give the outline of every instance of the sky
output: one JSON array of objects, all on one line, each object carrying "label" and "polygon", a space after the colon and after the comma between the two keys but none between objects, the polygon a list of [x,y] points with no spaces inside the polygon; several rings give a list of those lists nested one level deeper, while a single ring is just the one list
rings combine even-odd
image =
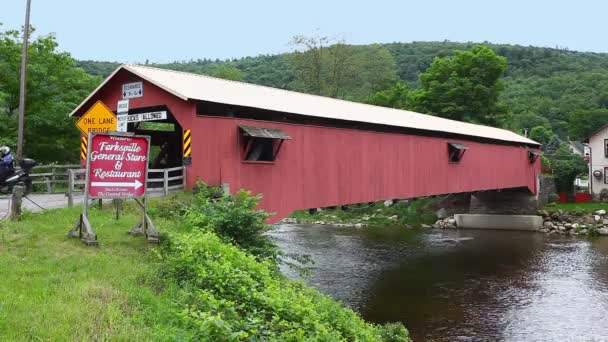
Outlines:
[{"label": "sky", "polygon": [[[199,1],[177,0],[32,0],[31,24],[36,27],[36,34],[55,33],[61,50],[69,52],[76,58],[130,63],[178,61],[203,58],[223,59],[286,52],[294,48],[288,44],[293,36],[319,34],[343,39],[352,44],[364,44],[382,42],[439,41],[446,40],[464,42],[489,42],[567,48],[581,51],[608,52],[607,26],[608,0],[578,0],[574,1],[554,0],[416,0],[377,0],[369,1],[315,0]],[[26,0],[0,0],[0,21],[5,29],[16,29],[23,25]]]}]

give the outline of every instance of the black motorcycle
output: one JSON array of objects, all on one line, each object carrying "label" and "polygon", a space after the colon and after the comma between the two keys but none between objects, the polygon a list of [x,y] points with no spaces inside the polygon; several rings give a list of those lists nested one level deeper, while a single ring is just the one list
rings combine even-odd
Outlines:
[{"label": "black motorcycle", "polygon": [[20,185],[24,187],[25,195],[27,195],[31,193],[33,189],[32,179],[30,178],[30,174],[33,167],[37,165],[36,161],[32,159],[25,158],[19,162],[19,167],[13,169],[13,170],[7,177],[2,184],[0,188],[0,193],[5,194],[11,194],[15,185]]}]

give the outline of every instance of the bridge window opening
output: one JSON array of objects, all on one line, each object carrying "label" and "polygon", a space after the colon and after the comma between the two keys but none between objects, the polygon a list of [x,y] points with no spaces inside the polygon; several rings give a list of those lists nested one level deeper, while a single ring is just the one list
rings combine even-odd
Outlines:
[{"label": "bridge window opening", "polygon": [[604,183],[607,184],[608,184],[608,167],[604,167]]},{"label": "bridge window opening", "polygon": [[465,151],[469,148],[464,145],[459,143],[448,143],[448,150],[449,162],[452,163],[460,163],[461,160],[465,152]]},{"label": "bridge window opening", "polygon": [[604,149],[605,157],[607,157],[608,159],[608,139],[604,139]]},{"label": "bridge window opening", "polygon": [[243,160],[249,162],[274,162],[280,150],[284,140],[289,140],[292,138],[279,129],[248,126],[239,126],[242,134],[243,152]]},{"label": "bridge window opening", "polygon": [[531,164],[535,163],[538,158],[540,154],[538,152],[530,150],[528,150],[528,160]]}]

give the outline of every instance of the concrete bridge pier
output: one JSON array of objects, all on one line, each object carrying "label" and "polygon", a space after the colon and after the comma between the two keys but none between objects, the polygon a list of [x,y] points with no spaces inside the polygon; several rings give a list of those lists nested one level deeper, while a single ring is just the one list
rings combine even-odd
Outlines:
[{"label": "concrete bridge pier", "polygon": [[538,208],[538,201],[537,197],[526,189],[506,189],[502,190],[497,190],[477,192],[471,194],[471,198],[469,210],[469,214],[474,214],[527,215],[536,215]]},{"label": "concrete bridge pier", "polygon": [[526,189],[507,189],[503,190],[498,190],[478,192],[471,194],[470,206],[468,214],[455,214],[456,224],[461,228],[499,229],[520,230],[536,230],[540,228],[543,223],[542,217],[537,215],[538,205],[538,198]]}]

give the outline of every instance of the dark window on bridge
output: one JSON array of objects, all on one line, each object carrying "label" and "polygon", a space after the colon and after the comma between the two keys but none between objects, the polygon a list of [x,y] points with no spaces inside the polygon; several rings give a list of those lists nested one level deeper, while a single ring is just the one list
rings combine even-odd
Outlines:
[{"label": "dark window on bridge", "polygon": [[608,139],[604,139],[604,147],[605,157],[608,157]]},{"label": "dark window on bridge", "polygon": [[468,147],[460,143],[448,143],[448,148],[449,162],[452,163],[459,163]]},{"label": "dark window on bridge", "polygon": [[267,128],[248,126],[239,126],[242,134],[243,150],[243,157],[244,161],[253,162],[273,162],[278,154],[284,140],[289,140],[292,138],[280,130],[273,128]]},{"label": "dark window on bridge", "polygon": [[537,152],[532,150],[528,150],[528,157],[529,163],[533,164],[536,161],[540,154]]},{"label": "dark window on bridge", "polygon": [[607,184],[608,184],[608,177],[607,173],[608,171],[608,167],[605,167],[604,170],[604,183]]}]

